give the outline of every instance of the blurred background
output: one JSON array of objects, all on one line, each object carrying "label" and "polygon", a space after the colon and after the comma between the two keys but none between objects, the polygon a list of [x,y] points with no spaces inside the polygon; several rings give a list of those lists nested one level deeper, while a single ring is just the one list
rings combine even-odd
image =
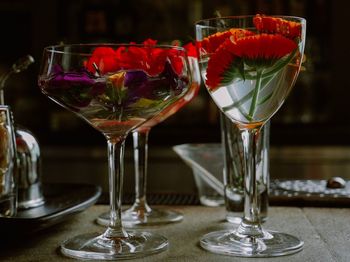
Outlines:
[{"label": "blurred background", "polygon": [[[350,146],[350,131],[349,102],[350,90],[347,78],[350,56],[349,24],[347,19],[350,1],[337,0],[147,0],[0,0],[0,7],[0,74],[4,73],[21,56],[31,54],[36,61],[28,70],[9,79],[5,88],[5,100],[12,108],[16,123],[30,129],[39,140],[43,153],[44,180],[57,181],[62,180],[63,166],[74,162],[68,169],[73,173],[95,173],[88,176],[86,180],[92,182],[100,181],[95,174],[105,172],[105,140],[103,136],[74,115],[43,96],[37,86],[37,76],[43,48],[48,45],[63,43],[109,42],[141,42],[148,38],[156,39],[161,43],[169,43],[176,38],[184,43],[194,40],[194,22],[200,19],[213,17],[218,10],[222,16],[229,15],[265,13],[301,16],[307,19],[306,61],[295,87],[284,106],[273,118],[271,128],[271,147],[298,146]],[[152,129],[150,136],[150,159],[159,166],[150,164],[151,171],[167,168],[172,162],[176,167],[168,183],[178,183],[181,179],[179,166],[181,161],[168,150],[173,145],[187,143],[220,142],[220,136],[218,111],[203,87],[198,96],[194,100],[178,113]],[[92,167],[85,165],[86,161],[85,157],[102,160]],[[127,168],[132,168],[132,154],[127,152]],[[163,184],[154,182],[153,187],[165,190]],[[81,177],[77,175],[71,177],[69,181],[81,181]],[[131,139],[127,140],[127,147],[131,149]]]}]

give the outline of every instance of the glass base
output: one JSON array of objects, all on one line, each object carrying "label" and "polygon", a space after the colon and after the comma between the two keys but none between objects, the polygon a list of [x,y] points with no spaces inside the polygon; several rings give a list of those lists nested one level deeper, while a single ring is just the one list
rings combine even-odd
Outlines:
[{"label": "glass base", "polygon": [[291,235],[272,231],[264,231],[264,237],[258,238],[249,237],[236,234],[236,232],[231,230],[224,230],[209,233],[203,236],[200,241],[200,246],[211,252],[221,254],[243,257],[271,257],[287,255],[301,251],[303,247],[304,242]]},{"label": "glass base", "polygon": [[[183,214],[175,211],[158,209],[151,209],[146,212],[139,211],[131,208],[124,211],[122,215],[123,226],[128,227],[136,227],[149,226],[163,224],[178,222],[183,219]],[[97,219],[97,223],[101,225],[107,226],[110,220],[109,217],[110,214],[108,212],[100,215]]]},{"label": "glass base", "polygon": [[129,236],[124,238],[119,238],[111,239],[97,233],[92,233],[80,235],[68,240],[61,244],[61,252],[67,256],[80,259],[92,259],[107,260],[124,259],[142,257],[164,251],[168,248],[168,240],[164,237],[157,234],[146,232],[127,232]]},{"label": "glass base", "polygon": [[239,225],[242,221],[242,213],[241,211],[239,215],[235,214],[239,212],[234,213],[232,212],[227,212],[226,217],[226,221],[227,221],[233,224]]}]

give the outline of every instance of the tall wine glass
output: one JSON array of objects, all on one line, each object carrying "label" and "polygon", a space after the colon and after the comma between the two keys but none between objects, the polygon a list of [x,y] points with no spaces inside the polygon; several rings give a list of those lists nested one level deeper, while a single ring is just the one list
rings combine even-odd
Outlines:
[{"label": "tall wine glass", "polygon": [[188,90],[191,80],[186,53],[183,48],[171,46],[89,44],[67,45],[53,46],[45,48],[39,76],[39,85],[43,93],[57,103],[82,118],[105,136],[107,140],[110,192],[110,220],[105,233],[91,233],[80,235],[68,240],[61,244],[61,250],[65,255],[77,258],[108,260],[126,258],[140,257],[165,250],[168,246],[168,240],[164,237],[154,233],[139,231],[127,231],[123,228],[121,214],[121,205],[122,185],[124,169],[123,164],[125,138],[131,131],[159,113],[165,108],[182,98]]},{"label": "tall wine glass", "polygon": [[[193,99],[198,93],[200,82],[200,76],[197,57],[188,52],[189,67],[190,67],[192,75],[192,82],[188,92],[180,99],[162,110],[161,113],[152,118],[136,129],[132,131],[134,156],[135,178],[135,200],[132,206],[128,209],[122,212],[122,216],[123,224],[127,227],[141,226],[163,224],[181,221],[183,218],[183,214],[179,212],[162,208],[152,208],[148,205],[146,195],[147,174],[148,162],[148,138],[151,128],[174,114]],[[102,213],[97,219],[97,223],[103,225],[107,225],[109,221],[109,213]]]},{"label": "tall wine glass", "polygon": [[300,70],[305,41],[306,22],[303,18],[293,17],[271,16],[257,15],[253,16],[226,17],[203,20],[196,23],[196,38],[199,43],[199,50],[201,74],[211,97],[223,113],[234,123],[239,127],[243,142],[245,179],[244,188],[245,195],[244,213],[242,221],[237,229],[207,233],[201,238],[200,243],[203,248],[213,252],[248,257],[266,257],[290,254],[300,251],[304,243],[296,237],[291,235],[263,229],[259,220],[258,187],[256,175],[257,163],[257,143],[261,128],[278,110],[282,105],[295,82]]}]

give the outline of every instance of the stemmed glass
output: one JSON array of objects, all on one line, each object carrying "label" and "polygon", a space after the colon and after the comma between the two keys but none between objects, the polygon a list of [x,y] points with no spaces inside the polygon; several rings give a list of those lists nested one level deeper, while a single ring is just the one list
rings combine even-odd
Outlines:
[{"label": "stemmed glass", "polygon": [[[183,97],[162,110],[161,113],[152,118],[136,129],[132,131],[134,156],[135,178],[135,200],[132,206],[128,209],[122,212],[122,216],[123,224],[127,227],[141,226],[163,224],[181,221],[183,219],[183,215],[179,212],[162,208],[152,208],[148,205],[146,197],[147,170],[148,164],[148,138],[151,128],[174,114],[193,99],[198,93],[200,82],[200,76],[197,57],[194,45],[190,43],[183,47],[188,51],[188,58],[190,70],[192,74],[192,81],[188,92]],[[97,223],[103,225],[107,225],[109,221],[109,213],[102,213],[97,219]]]},{"label": "stemmed glass", "polygon": [[260,222],[260,212],[258,204],[258,187],[256,173],[258,160],[257,151],[257,142],[261,129],[270,118],[276,113],[283,103],[295,82],[300,70],[305,42],[306,22],[303,18],[282,16],[272,16],[256,15],[252,16],[224,17],[203,20],[196,23],[196,37],[199,47],[199,59],[201,74],[211,97],[223,113],[234,123],[239,127],[243,142],[245,179],[244,186],[244,213],[242,221],[237,229],[212,232],[203,236],[200,241],[200,245],[211,252],[248,257],[266,257],[290,254],[300,251],[304,243],[296,237],[291,235],[263,229]]},{"label": "stemmed glass", "polygon": [[168,246],[168,240],[163,236],[153,233],[141,231],[127,231],[123,228],[121,214],[121,205],[122,185],[124,169],[123,164],[125,139],[131,131],[161,112],[165,108],[182,98],[188,91],[191,81],[191,77],[186,52],[183,48],[172,46],[158,46],[123,44],[119,45],[105,44],[83,44],[79,45],[65,45],[46,47],[44,51],[38,82],[43,93],[55,102],[79,116],[104,135],[107,139],[109,180],[110,186],[110,220],[105,233],[91,233],[80,235],[67,240],[61,244],[61,250],[63,254],[76,258],[110,260],[114,259],[140,257],[165,250]]}]

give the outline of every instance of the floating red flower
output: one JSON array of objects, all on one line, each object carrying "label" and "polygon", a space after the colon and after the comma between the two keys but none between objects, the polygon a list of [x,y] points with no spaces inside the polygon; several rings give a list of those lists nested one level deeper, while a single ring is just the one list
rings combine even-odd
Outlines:
[{"label": "floating red flower", "polygon": [[166,61],[169,60],[172,67],[177,74],[181,73],[183,66],[183,61],[180,55],[181,50],[160,48],[156,48],[157,40],[148,39],[141,45],[122,46],[114,50],[109,47],[100,47],[96,48],[88,60],[85,65],[89,72],[103,74],[110,72],[115,72],[119,70],[137,69],[142,70],[152,76],[157,75],[163,72]]},{"label": "floating red flower", "polygon": [[272,17],[258,14],[254,17],[253,21],[255,26],[260,32],[271,33],[275,33],[280,34],[288,38],[293,39],[301,36],[301,24],[296,22],[284,20],[284,19],[276,17]]}]

